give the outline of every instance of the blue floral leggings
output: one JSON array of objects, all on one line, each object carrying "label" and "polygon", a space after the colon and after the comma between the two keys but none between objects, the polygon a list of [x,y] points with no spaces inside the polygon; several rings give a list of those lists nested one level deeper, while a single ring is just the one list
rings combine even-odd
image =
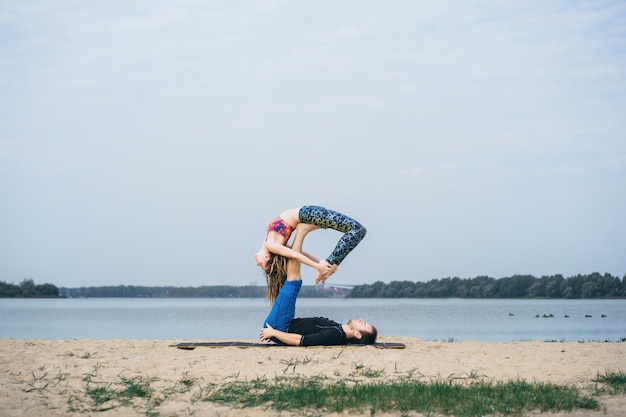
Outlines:
[{"label": "blue floral leggings", "polygon": [[335,211],[318,206],[303,206],[299,212],[299,218],[300,222],[317,226],[321,228],[329,228],[344,233],[331,254],[326,260],[330,264],[339,265],[345,258],[360,242],[365,237],[367,230],[357,221],[345,215]]}]

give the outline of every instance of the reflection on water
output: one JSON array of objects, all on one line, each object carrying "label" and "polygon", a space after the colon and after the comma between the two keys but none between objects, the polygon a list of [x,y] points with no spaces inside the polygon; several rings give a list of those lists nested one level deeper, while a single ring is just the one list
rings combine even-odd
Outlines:
[{"label": "reflection on water", "polygon": [[[361,318],[375,325],[382,335],[415,337],[425,340],[470,340],[493,341],[538,340],[606,340],[615,341],[626,337],[626,300],[500,300],[432,299],[305,299],[298,300],[297,317],[325,316],[343,323],[352,318]],[[62,339],[87,338],[192,339],[255,339],[270,308],[264,299],[173,299],[95,298],[91,299],[0,299],[0,337]]]}]

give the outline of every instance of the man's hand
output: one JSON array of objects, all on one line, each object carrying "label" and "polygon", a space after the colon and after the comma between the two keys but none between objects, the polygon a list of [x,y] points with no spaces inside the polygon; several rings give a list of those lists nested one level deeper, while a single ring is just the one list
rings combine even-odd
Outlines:
[{"label": "man's hand", "polygon": [[260,337],[261,341],[268,341],[273,337],[275,336],[275,331],[267,322],[266,325],[267,327],[262,329],[260,333]]},{"label": "man's hand", "polygon": [[287,345],[291,345],[296,346],[300,345],[302,338],[300,334],[284,332],[273,328],[267,323],[266,324],[267,327],[262,329],[260,333],[260,337],[261,341],[271,341],[272,338],[276,339],[283,343]]}]

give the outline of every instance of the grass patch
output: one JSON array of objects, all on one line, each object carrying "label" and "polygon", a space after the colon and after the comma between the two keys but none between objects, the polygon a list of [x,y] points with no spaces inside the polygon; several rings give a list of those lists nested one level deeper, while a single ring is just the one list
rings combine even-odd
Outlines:
[{"label": "grass patch", "polygon": [[90,359],[94,358],[97,353],[98,352],[89,353],[91,352],[86,352],[79,356],[78,356],[72,352],[66,352],[63,356],[72,357],[76,357],[82,359]]},{"label": "grass patch", "polygon": [[618,394],[622,394],[626,393],[626,373],[622,372],[607,372],[603,375],[599,375],[592,381],[603,385],[597,388],[597,393],[607,393],[613,395]]},{"label": "grass patch", "polygon": [[273,380],[261,378],[250,381],[233,381],[213,389],[203,400],[234,405],[242,407],[266,406],[279,410],[306,410],[317,409],[328,413],[350,411],[375,413],[397,411],[404,413],[411,411],[468,417],[488,415],[519,415],[534,411],[570,411],[576,408],[598,410],[600,405],[593,397],[582,394],[577,388],[546,383],[531,383],[519,381],[493,383],[476,381],[464,384],[452,381],[441,381],[427,382],[403,379],[389,382],[349,382],[342,380],[329,383],[324,377],[277,377]]},{"label": "grass patch", "polygon": [[91,412],[100,412],[125,407],[130,407],[148,416],[159,416],[158,408],[167,400],[179,394],[190,392],[197,380],[189,377],[185,372],[181,379],[174,383],[155,378],[140,376],[128,378],[120,375],[112,382],[96,381],[92,378],[88,378],[84,392],[74,392],[68,400],[69,411],[82,413]]},{"label": "grass patch", "polygon": [[105,384],[89,387],[85,391],[85,395],[89,400],[87,403],[88,409],[96,411],[103,411],[115,408],[121,406],[133,406],[135,399],[139,399],[152,406],[156,405],[160,402],[156,397],[152,397],[155,391],[151,385],[156,379],[140,377],[128,378],[120,377],[119,380],[109,384]]},{"label": "grass patch", "polygon": [[286,366],[283,372],[288,372],[290,368],[294,374],[298,365],[305,365],[313,361],[312,360],[312,359],[307,356],[306,358],[300,359],[281,360],[279,361],[280,363],[285,365]]},{"label": "grass patch", "polygon": [[188,401],[190,406],[199,400],[227,405],[234,408],[263,407],[296,415],[323,415],[328,413],[353,414],[391,413],[401,415],[417,412],[426,415],[444,415],[460,417],[473,417],[489,415],[506,416],[519,416],[541,412],[570,412],[576,409],[599,410],[598,397],[602,395],[623,395],[626,391],[626,375],[623,371],[600,374],[585,386],[520,381],[496,382],[474,371],[432,379],[415,369],[407,372],[388,372],[371,368],[359,363],[353,363],[354,370],[347,375],[320,375],[309,377],[297,372],[295,368],[314,362],[309,358],[282,362],[285,366],[282,374],[271,377],[263,376],[250,380],[241,380],[238,372],[217,383],[204,383],[202,378],[194,378],[185,371],[177,381],[170,381],[155,377],[141,376],[126,376],[123,371],[111,378],[100,374],[101,364],[96,364],[91,372],[82,375],[81,388],[68,388],[69,373],[42,365],[19,381],[23,392],[32,394],[44,399],[51,395],[67,396],[68,411],[93,415],[108,410],[129,408],[146,416],[155,417],[161,414],[160,408],[168,401]]}]

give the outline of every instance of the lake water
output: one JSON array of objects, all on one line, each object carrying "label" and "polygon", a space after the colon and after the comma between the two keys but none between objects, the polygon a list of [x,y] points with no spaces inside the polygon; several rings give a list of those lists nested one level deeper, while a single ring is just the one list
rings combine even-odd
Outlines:
[{"label": "lake water", "polygon": [[[381,335],[414,337],[424,340],[441,340],[520,341],[524,340],[617,341],[626,338],[626,300],[524,300],[412,299],[376,299],[304,298],[298,300],[297,317],[324,316],[343,323],[352,318],[361,318],[375,325]],[[0,299],[0,337],[60,339],[94,338],[181,339],[257,339],[263,320],[270,309],[265,299],[177,298],[140,299],[134,298],[93,298],[89,299]]]}]

